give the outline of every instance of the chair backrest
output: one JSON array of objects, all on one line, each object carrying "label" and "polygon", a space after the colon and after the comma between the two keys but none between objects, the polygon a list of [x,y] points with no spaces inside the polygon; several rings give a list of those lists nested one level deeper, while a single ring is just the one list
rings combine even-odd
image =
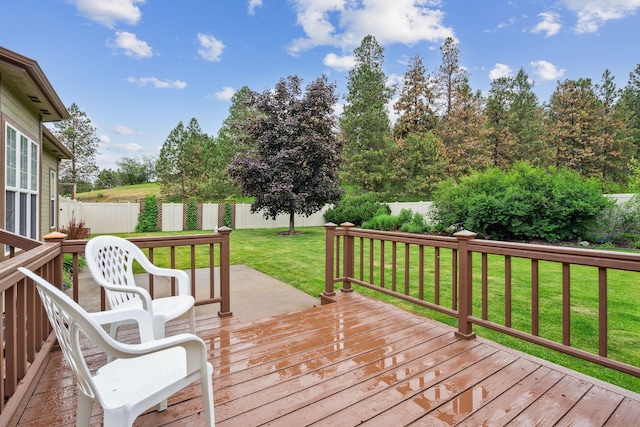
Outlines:
[{"label": "chair backrest", "polygon": [[27,269],[19,266],[18,270],[34,281],[50,322],[55,332],[59,344],[65,357],[74,373],[79,387],[84,394],[94,399],[100,399],[92,377],[84,358],[80,342],[80,332],[104,350],[110,348],[109,342],[110,338],[106,333],[88,314],[84,309],[60,290],[38,275]]},{"label": "chair backrest", "polygon": [[[137,246],[128,240],[119,237],[106,235],[92,238],[87,242],[85,250],[85,255],[90,273],[97,282],[102,285],[109,284],[123,286],[137,286],[134,280],[133,267],[133,262],[145,256]],[[123,302],[138,297],[134,294],[122,292],[112,292],[105,288],[105,289],[110,308],[116,307]]]}]

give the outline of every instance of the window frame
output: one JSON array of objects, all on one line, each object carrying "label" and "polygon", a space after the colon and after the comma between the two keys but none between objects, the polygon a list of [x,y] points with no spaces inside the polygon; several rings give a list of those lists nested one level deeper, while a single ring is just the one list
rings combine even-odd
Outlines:
[{"label": "window frame", "polygon": [[40,167],[41,157],[40,144],[15,126],[5,122],[4,134],[5,138],[5,186],[4,191],[5,205],[4,214],[5,218],[4,227],[9,231],[35,240],[39,239],[39,197]]}]

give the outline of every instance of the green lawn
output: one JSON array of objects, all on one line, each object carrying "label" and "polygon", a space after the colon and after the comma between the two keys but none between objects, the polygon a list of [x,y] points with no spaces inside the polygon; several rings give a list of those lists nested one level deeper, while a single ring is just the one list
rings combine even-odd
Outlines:
[{"label": "green lawn", "polygon": [[[231,233],[231,263],[248,265],[317,297],[324,289],[324,267],[325,233],[324,228],[301,228],[304,234],[292,236],[278,234],[279,229],[235,230]],[[637,273],[609,271],[609,340],[610,357],[637,365],[640,339],[640,290]],[[591,351],[597,351],[597,325],[593,314],[597,312],[597,269],[574,266],[571,271],[572,283],[571,297],[572,307],[572,345]],[[480,336],[632,390],[640,393],[640,379],[584,361],[476,326],[474,331]],[[556,264],[540,262],[540,312],[541,336],[560,341],[561,329],[560,267]],[[513,288],[513,326],[528,332],[531,309],[530,296],[530,261],[514,258],[512,266]],[[489,256],[489,292],[490,320],[500,323],[504,322],[504,262],[502,257]],[[421,315],[455,326],[458,320],[373,291],[356,287],[358,291],[375,297]],[[441,254],[441,304],[450,307],[451,296],[450,281],[450,251],[442,249]],[[433,249],[425,248],[425,283],[433,283]],[[392,281],[390,243],[385,248],[385,285],[390,288]],[[474,315],[480,316],[480,297],[479,280],[474,278]],[[397,266],[401,267],[404,262],[404,245],[398,245]],[[433,300],[433,293],[430,287],[425,287],[425,300]],[[479,278],[480,260],[474,259],[474,275]],[[198,260],[199,266],[207,266],[208,258],[204,253]],[[417,266],[417,253],[411,252],[411,266]],[[404,276],[396,279],[399,290],[404,285]],[[160,253],[155,252],[156,262],[163,262]],[[417,297],[417,289],[413,285],[409,292]],[[188,257],[185,247],[185,252],[178,251],[178,256]],[[410,278],[411,283],[417,282],[415,275]],[[365,279],[370,274],[365,267]]]}]

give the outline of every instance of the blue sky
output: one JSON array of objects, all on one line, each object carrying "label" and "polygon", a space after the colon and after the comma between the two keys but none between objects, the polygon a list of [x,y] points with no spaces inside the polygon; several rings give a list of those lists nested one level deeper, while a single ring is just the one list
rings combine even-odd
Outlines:
[{"label": "blue sky", "polygon": [[180,122],[196,118],[205,132],[214,136],[228,114],[231,94],[245,85],[258,92],[272,88],[279,79],[296,73],[307,83],[324,73],[336,86],[342,104],[353,51],[367,34],[373,35],[385,49],[384,71],[392,81],[399,81],[410,57],[419,52],[429,72],[441,64],[439,48],[446,37],[454,37],[459,42],[460,62],[469,72],[472,89],[488,91],[492,78],[515,74],[524,67],[541,102],[546,102],[560,80],[587,78],[599,83],[605,68],[611,71],[619,88],[626,85],[629,73],[640,63],[640,0],[181,0],[5,0],[1,5],[0,45],[37,61],[67,107],[74,102],[90,117],[101,140],[98,161],[99,168],[114,168],[121,157],[157,156],[166,136]]}]

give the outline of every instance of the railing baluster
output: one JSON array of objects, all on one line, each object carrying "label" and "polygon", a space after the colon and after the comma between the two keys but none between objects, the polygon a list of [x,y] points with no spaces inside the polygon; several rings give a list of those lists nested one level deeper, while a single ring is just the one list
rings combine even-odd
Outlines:
[{"label": "railing baluster", "polygon": [[424,266],[425,268],[424,261],[424,245],[419,245],[419,277],[418,290],[419,294],[418,298],[421,300],[424,300]]},{"label": "railing baluster", "polygon": [[452,251],[452,309],[458,311],[458,252],[455,248]]},{"label": "railing baluster", "polygon": [[[191,293],[194,297],[195,299],[196,291],[196,248],[195,244],[190,246],[191,266],[190,270],[191,274],[191,278],[190,283],[191,289]],[[212,269],[215,267],[211,267],[211,263],[210,265],[210,269]]]},{"label": "railing baluster", "polygon": [[[327,223],[325,226],[325,233],[326,237],[325,244],[325,285],[323,295],[328,297],[335,295],[334,286],[334,262],[336,267],[337,267],[338,262],[334,260],[334,250],[336,246],[334,242],[337,238],[334,239],[335,231],[338,225],[331,223]],[[336,277],[339,277],[339,273],[336,271]]]},{"label": "railing baluster", "polygon": [[409,295],[410,293],[409,279],[410,265],[410,247],[408,243],[405,243],[405,260],[404,271],[405,269],[404,279],[405,295]]},{"label": "railing baluster", "polygon": [[511,256],[505,256],[504,258],[505,270],[504,275],[505,273],[505,326],[510,328],[512,325],[512,287],[511,264]]},{"label": "railing baluster", "polygon": [[[170,268],[175,270],[176,266],[176,247],[175,245],[171,245],[170,250]],[[176,281],[174,277],[173,277],[169,280],[171,280],[171,295],[176,295],[177,293],[176,285]]]},{"label": "railing baluster", "polygon": [[397,280],[397,242],[393,241],[392,244],[392,289],[395,293],[396,290]]},{"label": "railing baluster", "polygon": [[[149,291],[150,295],[154,295],[154,276],[150,274],[149,275]],[[154,261],[153,259],[154,255],[154,248],[149,248],[148,251],[148,258],[151,263],[155,262]]]},{"label": "railing baluster", "polygon": [[374,280],[374,260],[375,254],[374,247],[374,239],[372,238],[370,239],[369,240],[369,248],[370,246],[369,255],[369,282],[373,284],[375,283]]},{"label": "railing baluster", "polygon": [[364,280],[364,238],[360,236],[359,241],[359,276],[360,280]]},{"label": "railing baluster", "polygon": [[215,244],[210,242],[209,247],[209,266],[210,264],[209,273],[209,294],[211,298],[215,297]]},{"label": "railing baluster", "polygon": [[531,333],[535,336],[539,336],[539,263],[537,259],[533,259],[531,262],[531,282],[532,280],[531,303],[532,308],[531,315],[532,329]]},{"label": "railing baluster", "polygon": [[485,253],[481,253],[481,283],[482,293],[481,297],[482,303],[482,311],[481,315],[483,320],[488,320],[488,265],[488,255]]},{"label": "railing baluster", "polygon": [[599,344],[599,355],[606,358],[608,354],[608,308],[607,287],[608,289],[607,280],[607,269],[603,267],[598,268],[599,298],[599,313],[598,320],[599,336],[598,340]]},{"label": "railing baluster", "polygon": [[380,243],[380,287],[383,288],[385,287],[385,279],[384,281],[385,275],[385,244],[384,240],[381,240]]},{"label": "railing baluster", "polygon": [[440,305],[440,251],[440,247],[434,247],[434,274],[435,278],[434,291],[434,304]]},{"label": "railing baluster", "polygon": [[570,263],[563,263],[562,266],[562,323],[562,341],[564,345],[569,346],[571,341],[570,308],[571,297],[570,292]]}]

